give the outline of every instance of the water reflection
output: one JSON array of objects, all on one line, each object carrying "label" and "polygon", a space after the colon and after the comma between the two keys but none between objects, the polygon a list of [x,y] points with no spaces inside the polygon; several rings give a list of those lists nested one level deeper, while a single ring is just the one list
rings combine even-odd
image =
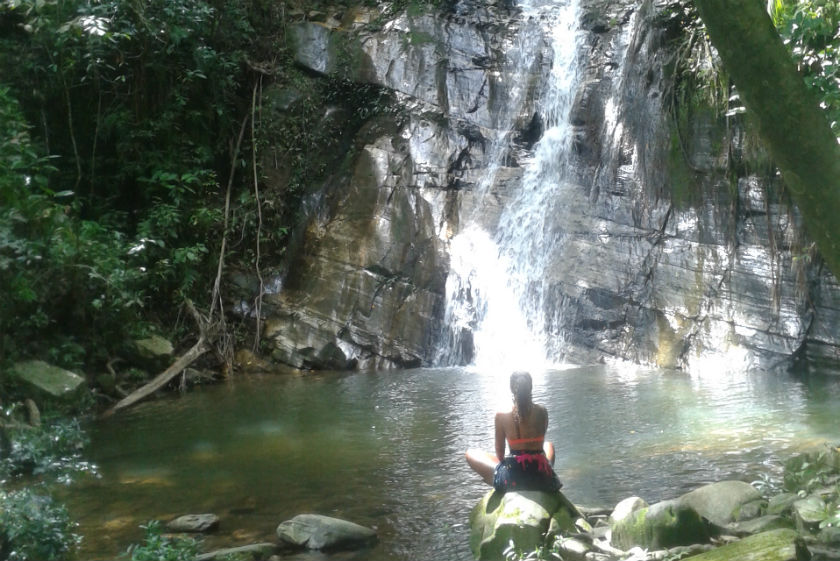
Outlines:
[{"label": "water reflection", "polygon": [[[492,449],[492,420],[496,408],[510,406],[507,377],[464,369],[421,369],[413,371],[236,379],[233,384],[198,389],[181,398],[153,401],[93,427],[92,455],[100,467],[101,478],[63,490],[74,516],[82,521],[85,559],[110,559],[142,536],[138,525],[152,518],[166,518],[189,512],[214,512],[222,518],[221,533],[208,539],[208,547],[272,540],[277,523],[303,512],[319,512],[378,528],[380,543],[357,558],[370,560],[419,559],[468,560],[468,514],[487,489],[463,462],[463,451],[472,445]],[[731,477],[747,480],[778,467],[778,459],[793,450],[836,438],[832,415],[840,402],[837,380],[799,382],[784,376],[748,375],[702,379],[678,373],[599,366],[535,372],[535,400],[546,405],[550,416],[548,437],[557,447],[557,470],[571,499],[580,504],[610,505],[635,494],[651,502],[671,497],[704,483]]]}]

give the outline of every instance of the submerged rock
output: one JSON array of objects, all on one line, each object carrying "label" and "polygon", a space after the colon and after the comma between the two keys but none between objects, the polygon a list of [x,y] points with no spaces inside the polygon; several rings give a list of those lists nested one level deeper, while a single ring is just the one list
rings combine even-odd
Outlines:
[{"label": "submerged rock", "polygon": [[301,514],[279,525],[276,532],[282,543],[292,546],[318,550],[327,549],[352,549],[369,544],[376,540],[376,532],[369,528],[345,520],[314,514]]},{"label": "submerged rock", "polygon": [[187,514],[174,519],[167,523],[167,530],[175,532],[182,532],[197,533],[211,531],[217,528],[219,524],[219,517],[214,514]]},{"label": "submerged rock", "polygon": [[536,491],[509,492],[502,494],[494,491],[487,493],[481,501],[472,511],[470,518],[471,535],[470,540],[470,547],[476,559],[497,561],[505,558],[504,552],[513,542],[519,550],[527,552],[553,541],[553,537],[562,533],[576,533],[575,520],[581,516],[577,509],[561,492],[551,493]]},{"label": "submerged rock", "polygon": [[226,559],[266,559],[275,551],[276,547],[274,543],[258,543],[248,545],[217,550],[201,554],[196,557],[196,561],[210,561]]}]

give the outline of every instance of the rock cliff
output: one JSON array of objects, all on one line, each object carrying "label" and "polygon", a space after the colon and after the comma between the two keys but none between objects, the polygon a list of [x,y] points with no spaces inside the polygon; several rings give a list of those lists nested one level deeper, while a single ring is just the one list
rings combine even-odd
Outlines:
[{"label": "rock cliff", "polygon": [[[561,192],[551,204],[540,246],[547,249],[534,316],[551,358],[582,361],[613,357],[666,368],[774,368],[798,361],[816,368],[838,363],[840,342],[832,327],[840,322],[840,288],[801,234],[801,219],[771,166],[757,167],[745,116],[737,111],[725,118],[701,110],[685,111],[675,119],[674,72],[679,44],[665,2],[583,0],[578,10],[577,72],[569,119],[572,134]],[[520,33],[533,22],[512,2],[462,0],[439,12],[406,11],[385,19],[371,9],[337,7],[329,16],[303,17],[291,25],[297,61],[319,79],[342,79],[387,91],[389,104],[352,131],[327,182],[313,187],[308,215],[289,256],[281,288],[266,295],[266,330],[275,359],[302,368],[381,368],[464,363],[473,359],[472,320],[456,324],[447,317],[447,277],[450,273],[450,241],[468,226],[482,228],[494,235],[504,212],[519,189],[544,129],[541,101],[553,63],[550,42],[536,32]],[[524,66],[509,55],[518,48],[534,51]],[[460,296],[468,306],[478,301],[467,283]]]}]

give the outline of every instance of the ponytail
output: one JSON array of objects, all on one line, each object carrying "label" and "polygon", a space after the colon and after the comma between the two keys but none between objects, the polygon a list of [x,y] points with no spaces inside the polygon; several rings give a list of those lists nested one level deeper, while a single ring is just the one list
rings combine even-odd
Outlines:
[{"label": "ponytail", "polygon": [[532,405],[532,380],[530,374],[526,372],[514,372],[510,378],[510,387],[514,400],[513,415],[517,425],[523,416],[527,418],[530,412]]}]

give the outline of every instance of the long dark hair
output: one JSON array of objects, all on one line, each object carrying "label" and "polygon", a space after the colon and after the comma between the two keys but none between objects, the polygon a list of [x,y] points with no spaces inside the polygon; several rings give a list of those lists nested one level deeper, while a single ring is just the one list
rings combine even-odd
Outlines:
[{"label": "long dark hair", "polygon": [[529,372],[514,372],[510,377],[510,387],[514,400],[513,414],[517,424],[523,416],[527,417],[532,406],[532,380]]}]

